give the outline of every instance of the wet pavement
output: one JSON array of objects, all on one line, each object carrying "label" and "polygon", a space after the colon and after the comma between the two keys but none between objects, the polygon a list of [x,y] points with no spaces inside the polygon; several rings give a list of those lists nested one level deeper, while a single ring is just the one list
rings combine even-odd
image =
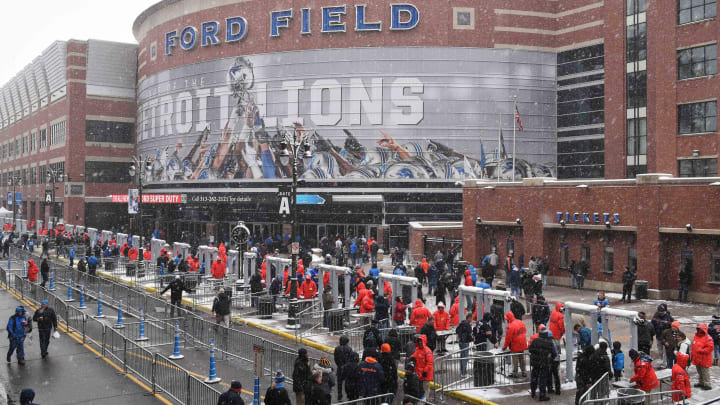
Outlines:
[{"label": "wet pavement", "polygon": [[[6,363],[0,366],[0,382],[4,384],[10,397],[18,402],[20,391],[24,388],[33,388],[36,393],[35,402],[42,404],[96,404],[121,405],[131,403],[135,405],[152,405],[164,403],[159,399],[148,395],[148,391],[132,381],[84,346],[63,332],[60,339],[52,339],[49,348],[49,356],[45,359],[41,359],[37,331],[35,327],[32,341],[25,339],[26,364],[22,366],[18,364],[14,355],[12,363]],[[2,314],[2,325],[6,325],[5,319],[13,315],[16,307],[23,304],[7,291],[0,288],[0,314]],[[0,352],[7,353],[8,341],[3,334],[0,340]],[[31,316],[33,311],[28,311]]]}]

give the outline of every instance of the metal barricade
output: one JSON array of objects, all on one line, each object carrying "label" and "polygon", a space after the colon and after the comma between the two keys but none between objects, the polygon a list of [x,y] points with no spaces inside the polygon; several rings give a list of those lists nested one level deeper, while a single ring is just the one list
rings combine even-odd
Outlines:
[{"label": "metal barricade", "polygon": [[218,401],[221,393],[211,386],[205,383],[192,375],[188,375],[187,390],[187,398],[184,405],[199,405],[216,404]]},{"label": "metal barricade", "polygon": [[162,392],[178,402],[182,403],[188,398],[188,380],[189,372],[176,364],[173,361],[159,353],[155,353],[153,375],[153,393],[157,393]]},{"label": "metal barricade", "polygon": [[[447,392],[488,387],[497,387],[528,383],[530,374],[529,363],[529,356],[527,352],[517,353],[500,353],[484,352],[475,350],[467,352],[468,356],[464,356],[462,350],[434,359],[434,382],[440,386],[439,392],[443,395]],[[528,377],[513,376],[513,358],[520,358],[524,361],[525,367],[523,371]]]},{"label": "metal barricade", "polygon": [[587,401],[601,399],[609,398],[610,394],[610,380],[609,373],[606,373],[595,382],[588,390],[583,393],[579,400],[579,403],[582,404]]},{"label": "metal barricade", "polygon": [[619,389],[617,393],[618,395],[611,398],[608,397],[588,400],[579,403],[583,405],[646,405],[667,405],[680,404],[684,405],[688,402],[684,399],[678,402],[673,402],[672,394],[676,393],[684,397],[683,392],[678,390],[670,391],[636,394],[638,395],[624,395],[622,391],[629,392],[635,392],[640,390],[638,390],[632,388],[628,389]]},{"label": "metal barricade", "polygon": [[138,344],[127,339],[125,339],[125,360],[124,362],[125,372],[131,371],[144,380],[149,384],[152,384],[153,366],[154,357],[152,353]]}]

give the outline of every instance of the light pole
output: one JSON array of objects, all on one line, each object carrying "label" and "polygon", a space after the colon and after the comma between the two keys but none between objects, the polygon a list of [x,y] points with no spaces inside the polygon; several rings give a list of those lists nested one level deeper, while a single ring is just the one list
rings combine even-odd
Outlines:
[{"label": "light pole", "polygon": [[297,299],[297,282],[296,275],[298,264],[298,259],[296,251],[292,247],[297,238],[297,212],[296,208],[298,177],[298,157],[301,157],[305,166],[309,165],[312,160],[311,146],[310,141],[310,133],[296,123],[291,131],[282,131],[282,140],[280,144],[280,160],[282,165],[286,166],[291,163],[292,178],[291,207],[291,223],[292,227],[291,246],[292,259],[291,280],[291,299]]},{"label": "light pole", "polygon": [[12,193],[11,200],[13,208],[13,212],[12,233],[14,233],[16,224],[17,198],[16,200],[16,186],[21,184],[21,177],[13,174],[8,178],[8,187],[12,186]]},{"label": "light pole", "polygon": [[[138,248],[138,260],[142,263],[144,250],[143,239],[144,235],[143,231],[142,210],[142,193],[143,183],[142,183],[145,173],[151,170],[151,164],[150,157],[144,160],[137,157],[132,157],[131,164],[129,170],[129,175],[134,178],[137,174],[138,192],[138,222],[139,238],[140,242]],[[135,168],[143,168],[144,170],[138,170]]]},{"label": "light pole", "polygon": [[46,176],[49,183],[50,181],[52,185],[51,198],[52,196],[51,206],[51,210],[50,214],[51,218],[55,216],[55,222],[59,222],[58,221],[56,210],[55,192],[58,175],[61,175],[61,172],[57,170],[53,170],[52,168],[48,167]]}]

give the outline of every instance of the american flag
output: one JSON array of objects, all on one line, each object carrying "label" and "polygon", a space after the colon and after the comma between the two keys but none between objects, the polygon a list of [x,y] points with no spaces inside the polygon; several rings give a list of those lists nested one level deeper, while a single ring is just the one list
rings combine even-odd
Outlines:
[{"label": "american flag", "polygon": [[519,112],[517,106],[517,104],[515,104],[515,120],[516,120],[519,131],[523,132],[524,130]]}]

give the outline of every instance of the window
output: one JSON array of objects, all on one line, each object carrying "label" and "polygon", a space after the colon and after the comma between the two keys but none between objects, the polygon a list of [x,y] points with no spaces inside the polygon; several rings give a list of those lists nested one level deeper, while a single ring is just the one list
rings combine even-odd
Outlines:
[{"label": "window", "polygon": [[22,139],[22,154],[25,154],[29,152],[29,137],[28,135],[24,135]]},{"label": "window", "polygon": [[683,104],[678,106],[678,134],[689,134],[715,132],[717,131],[717,101],[704,102],[688,104]]},{"label": "window", "polygon": [[561,246],[559,250],[559,267],[561,268],[565,268],[565,269],[569,267],[569,245],[565,243],[564,242]]},{"label": "window", "polygon": [[65,143],[66,127],[66,121],[62,121],[51,125],[50,130],[50,146],[61,144]]},{"label": "window", "polygon": [[584,261],[589,264],[590,262],[590,246],[586,244],[581,245],[580,254],[580,261]]},{"label": "window", "polygon": [[692,22],[716,17],[716,0],[678,0],[678,24],[684,24]]},{"label": "window", "polygon": [[646,11],[646,0],[626,0],[626,15],[631,16],[629,15],[638,14]]},{"label": "window", "polygon": [[711,256],[711,274],[710,281],[713,282],[720,282],[720,254],[716,253]]},{"label": "window", "polygon": [[647,76],[646,71],[638,71],[640,72],[628,73],[627,76],[627,109],[645,107],[647,106]]},{"label": "window", "polygon": [[58,183],[63,182],[65,165],[65,161],[61,162],[53,163],[49,165],[52,170],[55,174],[55,182]]},{"label": "window", "polygon": [[40,147],[41,149],[45,149],[47,146],[47,130],[44,128],[40,130]]},{"label": "window", "polygon": [[677,53],[678,73],[678,79],[680,80],[717,74],[717,44],[679,50]]},{"label": "window", "polygon": [[629,247],[628,250],[628,261],[627,265],[630,270],[632,271],[636,271],[637,267],[637,249],[633,247]]},{"label": "window", "polygon": [[47,182],[47,167],[43,165],[44,166],[39,166],[38,180],[39,184],[46,184]]},{"label": "window", "polygon": [[134,143],[134,124],[132,123],[88,120],[86,123],[86,141],[93,142]]},{"label": "window", "polygon": [[33,185],[36,184],[37,184],[37,168],[35,167],[31,167],[29,170],[29,184]]},{"label": "window", "polygon": [[88,183],[129,183],[133,181],[129,175],[129,168],[131,164],[128,162],[116,162],[94,161],[87,161],[85,164],[85,178]]},{"label": "window", "polygon": [[626,47],[626,62],[631,62],[645,60],[647,59],[647,30],[646,23],[640,23],[627,26],[626,29],[626,38],[627,42]]},{"label": "window", "polygon": [[612,273],[614,270],[614,248],[609,246],[605,246],[603,252],[603,272],[608,273]]},{"label": "window", "polygon": [[16,156],[20,155],[20,139],[18,138],[17,137],[14,141],[14,156]]},{"label": "window", "polygon": [[641,118],[639,119],[631,119],[627,120],[627,131],[628,135],[627,140],[627,156],[642,155],[647,155],[647,118]]},{"label": "window", "polygon": [[29,151],[32,152],[36,151],[37,147],[37,132],[35,131],[33,132],[31,132],[29,139]]},{"label": "window", "polygon": [[28,180],[27,176],[28,172],[28,169],[22,169],[21,174],[21,184],[25,185],[28,184]]},{"label": "window", "polygon": [[709,159],[680,159],[678,162],[679,177],[716,177],[718,172],[718,158],[711,158]]}]

